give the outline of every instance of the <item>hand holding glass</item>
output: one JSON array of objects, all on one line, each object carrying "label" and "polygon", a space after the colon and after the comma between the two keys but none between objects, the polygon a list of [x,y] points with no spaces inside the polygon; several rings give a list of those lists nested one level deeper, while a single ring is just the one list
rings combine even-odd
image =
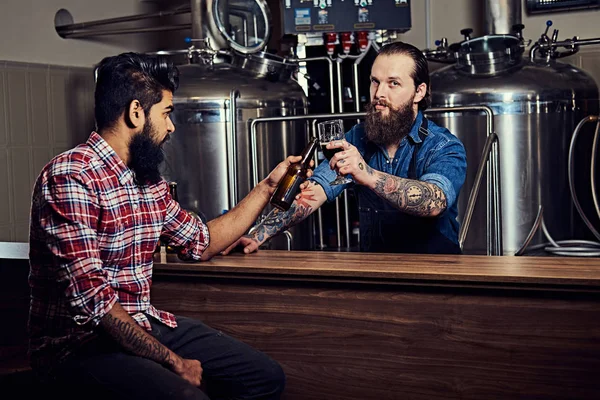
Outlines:
[{"label": "hand holding glass", "polygon": [[[343,122],[340,118],[335,120],[326,121],[318,123],[319,141],[324,155],[329,161],[333,156],[334,154],[343,150],[342,148],[328,149],[326,147],[329,142],[344,139],[344,131]],[[328,184],[332,185],[337,185],[351,183],[352,179],[340,175],[338,170],[337,174],[337,178]]]}]

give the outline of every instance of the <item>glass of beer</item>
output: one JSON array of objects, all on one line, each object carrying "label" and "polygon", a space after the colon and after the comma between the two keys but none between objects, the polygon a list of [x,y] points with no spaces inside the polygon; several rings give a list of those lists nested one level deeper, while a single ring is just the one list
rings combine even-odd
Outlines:
[{"label": "glass of beer", "polygon": [[[324,155],[329,161],[335,153],[343,150],[342,148],[330,149],[325,148],[330,141],[344,140],[344,131],[343,122],[340,118],[335,120],[331,120],[318,123],[318,128],[320,145]],[[339,170],[337,173],[337,178],[328,184],[332,185],[337,185],[351,183],[352,179],[339,174]]]}]

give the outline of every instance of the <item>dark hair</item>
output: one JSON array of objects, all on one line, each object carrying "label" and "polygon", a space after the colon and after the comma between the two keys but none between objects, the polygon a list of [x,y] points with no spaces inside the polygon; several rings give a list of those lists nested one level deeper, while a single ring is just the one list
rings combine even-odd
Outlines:
[{"label": "dark hair", "polygon": [[179,83],[179,73],[176,67],[163,56],[152,56],[129,52],[114,56],[104,58],[97,66],[95,72],[96,76],[95,99],[95,115],[97,130],[113,127],[117,120],[128,108],[132,101],[137,99],[147,115],[151,107],[162,100],[162,91],[167,90],[174,93]]},{"label": "dark hair", "polygon": [[429,107],[431,103],[429,70],[427,61],[422,51],[412,45],[402,42],[394,42],[384,45],[379,51],[378,56],[383,55],[393,55],[400,54],[409,56],[413,59],[415,66],[411,74],[411,78],[413,79],[415,86],[415,91],[420,84],[424,83],[428,86],[424,97],[418,104],[419,110],[425,110]]}]

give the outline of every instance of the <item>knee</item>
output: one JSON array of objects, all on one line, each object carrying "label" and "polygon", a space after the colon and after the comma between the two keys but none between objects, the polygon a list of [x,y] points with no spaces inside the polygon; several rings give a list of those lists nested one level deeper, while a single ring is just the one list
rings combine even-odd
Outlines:
[{"label": "knee", "polygon": [[273,399],[278,399],[283,392],[285,387],[286,379],[284,371],[280,364],[270,358],[268,365],[264,370],[263,374],[265,379],[263,389],[263,394],[266,398]]}]

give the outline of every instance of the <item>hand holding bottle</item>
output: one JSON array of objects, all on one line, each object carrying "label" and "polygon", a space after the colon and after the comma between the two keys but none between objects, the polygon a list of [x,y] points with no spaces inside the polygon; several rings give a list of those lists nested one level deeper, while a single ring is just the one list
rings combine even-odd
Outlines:
[{"label": "hand holding bottle", "polygon": [[[273,178],[280,177],[277,187],[271,198],[270,203],[275,207],[283,211],[287,211],[293,202],[300,189],[300,185],[309,177],[313,174],[310,168],[314,165],[313,156],[318,144],[317,138],[313,138],[309,143],[302,153],[301,157],[288,157],[284,162],[279,164],[273,172],[268,176]],[[287,167],[283,175],[279,169],[287,162]]]}]

